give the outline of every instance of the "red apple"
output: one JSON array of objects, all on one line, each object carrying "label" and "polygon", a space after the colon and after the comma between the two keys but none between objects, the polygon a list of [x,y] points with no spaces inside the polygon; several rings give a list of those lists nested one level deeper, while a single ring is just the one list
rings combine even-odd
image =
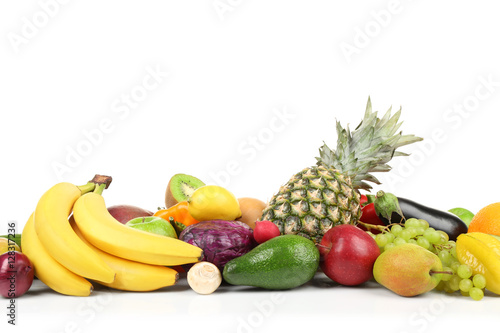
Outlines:
[{"label": "red apple", "polygon": [[340,284],[350,286],[358,285],[369,280],[373,277],[373,270],[374,262],[381,253],[374,239],[364,231],[358,227],[353,225],[346,224],[335,226],[326,232],[321,240],[319,248],[320,256],[320,266],[323,272],[331,279]]},{"label": "red apple", "polygon": [[109,212],[115,219],[124,224],[133,219],[139,217],[143,217],[152,216],[154,213],[145,209],[131,205],[115,205],[107,208]]}]

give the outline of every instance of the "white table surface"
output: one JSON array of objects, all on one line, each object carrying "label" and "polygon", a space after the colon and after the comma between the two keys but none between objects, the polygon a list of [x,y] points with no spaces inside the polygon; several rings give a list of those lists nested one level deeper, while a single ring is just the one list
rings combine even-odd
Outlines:
[{"label": "white table surface", "polygon": [[[340,329],[367,330],[378,332],[464,332],[468,329],[479,329],[497,321],[500,308],[499,297],[488,292],[481,301],[475,301],[458,293],[450,294],[434,291],[412,298],[400,297],[372,281],[357,287],[347,287],[336,284],[322,273],[317,273],[313,280],[301,287],[285,291],[276,291],[223,284],[216,292],[210,295],[199,295],[189,288],[184,274],[176,285],[153,292],[140,293],[119,291],[97,286],[90,297],[73,297],[57,294],[37,280],[28,293],[16,300],[16,329],[25,332],[31,331],[56,333],[63,332],[109,332],[114,329],[136,332],[157,329],[164,331],[207,332],[290,332],[314,331],[336,332]],[[3,298],[1,308],[5,309],[8,301]],[[3,332],[7,324],[4,319],[0,324]],[[13,332],[12,327],[8,327],[8,332]]]}]

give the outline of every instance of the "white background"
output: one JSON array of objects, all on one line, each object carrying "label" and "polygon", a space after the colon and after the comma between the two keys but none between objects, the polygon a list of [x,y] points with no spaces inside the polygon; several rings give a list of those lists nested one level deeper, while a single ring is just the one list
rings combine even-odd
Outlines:
[{"label": "white background", "polygon": [[[392,161],[393,171],[378,177],[384,184],[377,187],[443,210],[462,206],[475,212],[487,204],[499,201],[496,180],[498,172],[498,124],[500,120],[500,60],[498,6],[492,1],[267,1],[241,0],[167,1],[41,1],[3,2],[0,6],[0,89],[2,178],[0,232],[6,234],[8,221],[15,221],[19,232],[44,191],[60,180],[83,184],[97,173],[113,176],[113,183],[104,194],[108,204],[132,204],[153,210],[162,205],[167,182],[174,173],[189,173],[209,183],[224,185],[238,197],[248,196],[268,200],[295,172],[313,164],[323,140],[333,148],[336,143],[335,120],[354,129],[363,115],[368,95],[381,114],[393,105],[393,112],[402,107],[403,133],[421,136],[425,141],[401,149],[413,155]],[[412,299],[401,298],[372,284],[359,288],[342,288],[319,277],[306,287],[284,293],[262,292],[238,292],[229,287],[209,297],[198,296],[183,284],[159,293],[140,294],[96,292],[93,300],[65,297],[42,291],[18,299],[18,330],[37,327],[40,332],[62,332],[74,323],[81,332],[106,331],[118,325],[134,329],[168,328],[228,332],[264,332],[352,328],[382,329],[391,332],[445,331],[475,320],[477,325],[500,310],[499,298],[489,295],[481,302],[434,293]],[[2,301],[0,313],[2,331],[13,331],[3,313],[8,301]]]}]

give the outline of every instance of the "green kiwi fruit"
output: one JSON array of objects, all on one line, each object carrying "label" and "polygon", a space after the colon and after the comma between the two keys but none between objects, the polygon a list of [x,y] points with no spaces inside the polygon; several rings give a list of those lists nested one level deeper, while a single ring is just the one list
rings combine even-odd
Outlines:
[{"label": "green kiwi fruit", "polygon": [[183,201],[187,201],[194,191],[198,188],[205,185],[202,181],[197,178],[196,177],[184,174],[175,174],[170,180],[167,187],[165,196],[165,200],[166,208],[171,207],[179,202]]}]

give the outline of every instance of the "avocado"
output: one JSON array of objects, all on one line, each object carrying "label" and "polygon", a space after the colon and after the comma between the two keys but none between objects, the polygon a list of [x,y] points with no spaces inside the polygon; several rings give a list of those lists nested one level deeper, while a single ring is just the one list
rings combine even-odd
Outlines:
[{"label": "avocado", "polygon": [[244,285],[258,287],[268,289],[289,289],[297,287],[307,282],[313,278],[318,268],[320,256],[318,250],[313,241],[301,236],[288,234],[275,237],[259,245],[247,253],[228,262],[225,266],[223,272],[223,277],[226,282],[233,285]]}]

